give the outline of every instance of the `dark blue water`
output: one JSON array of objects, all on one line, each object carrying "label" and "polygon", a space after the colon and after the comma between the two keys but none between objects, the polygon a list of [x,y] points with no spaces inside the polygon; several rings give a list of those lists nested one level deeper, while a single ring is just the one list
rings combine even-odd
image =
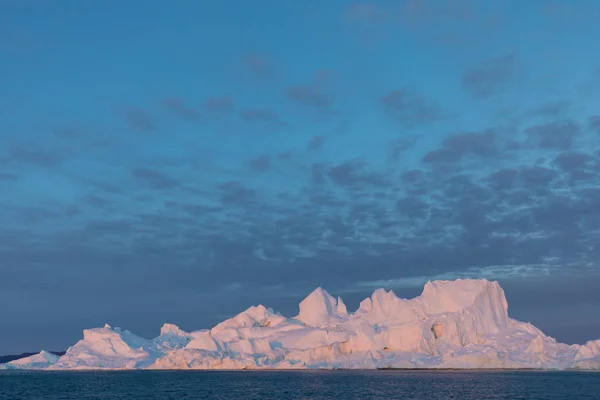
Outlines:
[{"label": "dark blue water", "polygon": [[461,371],[315,371],[269,372],[247,371],[232,372],[150,371],[118,372],[38,372],[0,371],[0,399],[70,400],[93,399],[97,400],[110,399],[146,400],[155,399],[258,399],[266,400],[305,399],[465,399],[525,399],[529,400],[558,399],[580,400],[587,399],[600,399],[600,373],[514,371],[510,372],[484,371],[473,372]]}]

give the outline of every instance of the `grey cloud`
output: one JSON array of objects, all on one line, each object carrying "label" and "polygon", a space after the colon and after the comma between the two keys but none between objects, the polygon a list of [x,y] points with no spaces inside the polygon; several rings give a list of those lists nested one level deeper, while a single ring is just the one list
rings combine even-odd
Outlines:
[{"label": "grey cloud", "polygon": [[209,206],[194,204],[181,204],[180,207],[182,210],[194,216],[205,216],[207,213],[214,212],[221,210],[220,207]]},{"label": "grey cloud", "polygon": [[462,203],[486,201],[490,195],[486,188],[476,183],[472,177],[466,174],[456,174],[443,181],[445,185],[444,197],[447,199],[451,199],[458,200]]},{"label": "grey cloud", "polygon": [[259,79],[263,79],[272,77],[274,73],[274,67],[272,62],[270,58],[265,54],[254,52],[243,55],[242,64],[245,69],[250,75],[251,77]]},{"label": "grey cloud", "polygon": [[268,123],[274,125],[278,127],[283,127],[287,125],[284,121],[281,120],[278,114],[271,110],[262,108],[257,108],[255,109],[246,109],[241,111],[241,116],[244,120],[252,122],[261,122]]},{"label": "grey cloud", "polygon": [[567,120],[563,121],[554,122],[533,126],[525,130],[528,137],[529,141],[543,149],[562,150],[568,150],[572,147],[574,137],[579,131],[579,125],[572,121]]},{"label": "grey cloud", "polygon": [[326,175],[327,171],[327,165],[324,163],[313,163],[311,166],[311,177],[313,182],[322,182],[324,179]]},{"label": "grey cloud", "polygon": [[232,98],[226,97],[214,97],[204,100],[203,107],[205,111],[213,113],[223,112],[227,112],[232,111],[234,107],[234,102]]},{"label": "grey cloud", "polygon": [[496,152],[495,141],[495,131],[489,130],[482,133],[466,133],[448,136],[443,142],[443,147],[450,150],[464,154],[471,154],[481,156],[489,156]]},{"label": "grey cloud", "polygon": [[328,109],[332,104],[332,100],[317,88],[312,86],[291,86],[286,89],[286,96],[291,100],[307,106],[319,109]]},{"label": "grey cloud", "polygon": [[315,118],[319,120],[326,120],[337,115],[337,111],[333,109],[334,102],[330,95],[326,93],[325,89],[331,81],[332,71],[323,69],[315,72],[312,84],[290,86],[286,88],[285,92],[288,99],[293,102],[304,106],[313,110]]},{"label": "grey cloud", "polygon": [[15,207],[15,211],[19,214],[23,221],[31,224],[42,222],[47,219],[57,219],[63,217],[65,214],[63,210],[58,210],[57,208],[50,205],[45,205],[41,206],[29,206]]},{"label": "grey cloud", "polygon": [[546,103],[545,103],[536,108],[529,110],[526,114],[530,116],[556,117],[565,113],[571,107],[571,103],[567,101],[555,101]]},{"label": "grey cloud", "polygon": [[387,12],[382,9],[377,5],[372,3],[361,2],[357,2],[349,6],[343,15],[344,19],[350,22],[357,23],[376,23],[385,21],[389,16]]},{"label": "grey cloud", "polygon": [[148,113],[141,109],[137,107],[130,107],[124,110],[124,116],[129,123],[129,124],[138,129],[144,131],[155,131],[156,127],[154,120]]},{"label": "grey cloud", "polygon": [[93,147],[102,148],[111,148],[116,147],[116,143],[112,140],[108,139],[102,139],[98,140],[94,140],[91,144]]},{"label": "grey cloud", "polygon": [[309,150],[316,150],[322,147],[325,141],[325,137],[323,136],[313,136],[309,142],[307,146],[308,151]]},{"label": "grey cloud", "polygon": [[180,117],[186,119],[192,119],[197,117],[198,115],[197,111],[187,105],[184,100],[177,98],[172,98],[170,99],[166,99],[164,102],[165,107]]},{"label": "grey cloud", "polygon": [[218,189],[219,189],[221,193],[220,198],[223,203],[244,203],[250,200],[254,197],[254,190],[247,188],[239,182],[235,181],[230,181],[218,185]]},{"label": "grey cloud", "polygon": [[362,161],[356,160],[352,160],[341,163],[329,169],[328,174],[329,178],[335,183],[344,186],[362,185],[366,184],[373,185],[382,185],[385,181],[383,177],[376,173],[367,171],[366,166]]},{"label": "grey cloud", "polygon": [[599,177],[597,172],[593,171],[586,170],[580,169],[574,169],[567,172],[570,180],[572,184],[577,184],[581,183],[585,181],[598,181]]},{"label": "grey cloud", "polygon": [[517,169],[508,168],[506,169],[498,170],[488,175],[487,180],[492,188],[498,191],[502,191],[512,189],[518,183],[517,181],[519,173]]},{"label": "grey cloud", "polygon": [[98,189],[104,192],[112,194],[119,194],[123,193],[122,188],[115,184],[107,181],[98,180],[96,177],[87,177],[78,177],[77,180],[82,184],[93,188]]},{"label": "grey cloud", "polygon": [[390,156],[392,160],[398,160],[401,154],[415,146],[418,140],[418,136],[412,136],[407,138],[397,139],[392,141],[390,147]]},{"label": "grey cloud", "polygon": [[554,160],[554,163],[558,165],[563,171],[570,171],[576,169],[580,169],[593,168],[597,166],[599,161],[598,159],[588,154],[580,152],[564,152],[557,155]]},{"label": "grey cloud", "polygon": [[261,156],[254,158],[250,160],[250,165],[253,170],[261,172],[264,172],[269,170],[271,165],[271,159],[269,155],[261,155]]},{"label": "grey cloud", "polygon": [[417,197],[406,197],[396,201],[396,208],[399,213],[403,216],[410,218],[414,218],[421,219],[427,216],[428,211],[430,206],[427,202]]},{"label": "grey cloud", "polygon": [[380,102],[390,117],[396,121],[408,127],[435,122],[449,117],[443,113],[438,105],[428,100],[413,90],[407,88],[403,88],[391,91],[381,98]]},{"label": "grey cloud", "polygon": [[441,149],[431,151],[423,155],[422,162],[431,164],[438,163],[451,163],[456,162],[469,155],[481,157],[489,157],[497,154],[497,149],[495,144],[496,136],[496,132],[491,129],[481,133],[467,133],[452,135],[447,137],[443,140]]},{"label": "grey cloud", "polygon": [[430,164],[441,163],[452,163],[456,162],[460,160],[460,153],[453,152],[447,149],[439,149],[430,151],[423,156],[421,160],[422,162]]},{"label": "grey cloud", "polygon": [[65,128],[61,129],[53,130],[53,134],[58,137],[64,139],[74,139],[79,138],[83,136],[83,134],[80,130],[72,128]]},{"label": "grey cloud", "polygon": [[291,151],[286,151],[278,154],[277,157],[282,160],[289,160],[292,156],[293,155]]},{"label": "grey cloud", "polygon": [[41,149],[33,147],[15,146],[10,147],[10,154],[14,160],[30,164],[46,167],[52,167],[57,166],[63,162],[63,156],[60,152]]},{"label": "grey cloud", "polygon": [[94,194],[91,194],[86,196],[82,199],[82,203],[90,206],[97,209],[101,209],[106,207],[109,203],[107,200],[99,196]]},{"label": "grey cloud", "polygon": [[485,98],[496,94],[502,91],[507,83],[513,75],[515,67],[515,57],[512,53],[504,56],[490,59],[485,61],[477,67],[465,72],[462,77],[461,81],[464,88],[476,97]]},{"label": "grey cloud", "polygon": [[593,115],[588,118],[588,124],[590,128],[600,134],[600,115]]},{"label": "grey cloud", "polygon": [[171,189],[180,186],[180,182],[178,180],[168,176],[165,174],[155,169],[142,167],[132,169],[132,175],[148,184],[150,187],[161,190],[164,189]]},{"label": "grey cloud", "polygon": [[417,169],[413,169],[402,173],[401,176],[402,180],[405,182],[413,184],[417,184],[424,183],[425,181],[425,173],[421,170]]},{"label": "grey cloud", "polygon": [[520,170],[519,173],[520,178],[524,181],[525,187],[532,188],[540,189],[544,189],[548,188],[550,184],[553,180],[557,178],[558,174],[555,170],[547,168],[540,166],[535,166],[531,167],[525,167]]},{"label": "grey cloud", "polygon": [[11,173],[0,172],[0,181],[15,181],[19,179],[19,176],[15,174]]}]

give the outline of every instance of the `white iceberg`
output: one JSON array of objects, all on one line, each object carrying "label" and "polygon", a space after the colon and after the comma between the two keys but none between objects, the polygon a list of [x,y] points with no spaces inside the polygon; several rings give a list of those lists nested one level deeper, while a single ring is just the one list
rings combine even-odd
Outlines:
[{"label": "white iceberg", "polygon": [[413,368],[518,369],[523,368],[600,370],[600,340],[588,342],[584,345],[570,345],[559,343],[530,324],[508,318],[508,307],[504,292],[498,283],[485,280],[428,281],[421,295],[413,299],[400,299],[391,291],[379,289],[362,302],[356,312],[349,314],[342,299],[333,297],[320,287],[300,303],[300,312],[295,318],[289,318],[261,305],[252,307],[212,328],[188,333],[171,324],[164,324],[157,339],[144,339],[128,331],[110,327],[85,330],[83,339],[68,349],[64,356],[44,362],[24,359],[11,362],[10,367],[62,370],[97,369],[254,369]]},{"label": "white iceberg", "polygon": [[5,364],[0,365],[0,369],[15,369],[38,370],[45,369],[54,364],[59,360],[59,356],[43,350],[40,353],[26,357],[16,360],[11,361]]}]

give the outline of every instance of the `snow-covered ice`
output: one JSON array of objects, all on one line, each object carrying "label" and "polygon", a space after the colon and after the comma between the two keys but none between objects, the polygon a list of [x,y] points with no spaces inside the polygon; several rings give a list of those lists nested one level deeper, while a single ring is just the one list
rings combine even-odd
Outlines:
[{"label": "snow-covered ice", "polygon": [[498,283],[485,280],[460,280],[427,282],[421,295],[413,299],[401,299],[391,291],[379,289],[362,302],[355,312],[349,313],[341,298],[334,298],[322,288],[317,289],[301,302],[299,314],[290,319],[262,305],[254,306],[208,330],[186,332],[171,324],[165,324],[156,338],[147,340],[121,328],[104,327],[84,330],[82,339],[59,358],[47,352],[5,364],[4,368],[65,370],[98,369],[242,369],[391,368],[519,368],[600,370],[600,339],[581,345],[570,345],[559,343],[530,324],[517,321],[508,317],[508,306],[504,292]]},{"label": "snow-covered ice", "polygon": [[55,355],[44,350],[43,349],[40,353],[3,364],[0,365],[0,369],[23,369],[34,370],[45,369],[54,364],[58,361],[59,357]]}]

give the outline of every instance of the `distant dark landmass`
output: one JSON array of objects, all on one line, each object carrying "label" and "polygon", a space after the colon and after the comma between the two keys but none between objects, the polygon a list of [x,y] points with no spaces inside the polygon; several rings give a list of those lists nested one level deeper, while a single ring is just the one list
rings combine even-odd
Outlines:
[{"label": "distant dark landmass", "polygon": [[[0,364],[6,363],[15,360],[31,356],[39,353],[40,352],[36,353],[24,353],[17,355],[10,355],[0,356]],[[65,354],[65,351],[59,351],[61,352],[54,351],[49,352],[58,356],[61,356]]]}]

